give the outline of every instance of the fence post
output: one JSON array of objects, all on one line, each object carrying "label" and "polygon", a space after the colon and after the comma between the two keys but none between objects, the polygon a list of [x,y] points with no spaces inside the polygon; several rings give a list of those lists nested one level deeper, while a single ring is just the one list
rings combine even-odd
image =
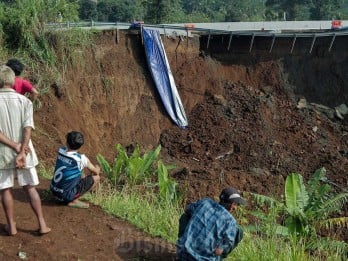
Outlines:
[{"label": "fence post", "polygon": [[331,50],[336,37],[336,33],[334,33],[329,46],[328,52],[332,51]]},{"label": "fence post", "polygon": [[309,53],[313,53],[312,52],[316,39],[317,36],[314,34],[310,49]]},{"label": "fence post", "polygon": [[231,44],[233,36],[233,32],[231,32],[230,35],[228,46],[227,50],[229,51],[230,49]]},{"label": "fence post", "polygon": [[253,32],[252,36],[249,49],[249,52],[253,51],[252,50],[255,37],[255,35]]},{"label": "fence post", "polygon": [[211,35],[211,30],[209,30],[209,34],[207,42],[207,46],[206,47],[208,51]]},{"label": "fence post", "polygon": [[119,41],[119,30],[117,25],[119,24],[116,22],[116,42],[118,45]]},{"label": "fence post", "polygon": [[294,53],[293,52],[295,45],[297,37],[296,33],[294,36],[294,38],[292,44],[291,50],[290,53]]},{"label": "fence post", "polygon": [[269,51],[269,53],[271,53],[275,42],[276,36],[277,35],[273,34],[273,37],[271,45]]}]

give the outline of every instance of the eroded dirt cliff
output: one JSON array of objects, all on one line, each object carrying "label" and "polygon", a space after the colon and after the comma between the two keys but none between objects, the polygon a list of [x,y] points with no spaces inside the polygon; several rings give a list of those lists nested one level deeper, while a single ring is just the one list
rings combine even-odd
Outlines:
[{"label": "eroded dirt cliff", "polygon": [[[155,148],[158,144],[162,145],[162,157],[167,164],[174,163],[178,166],[171,174],[186,193],[187,202],[207,195],[215,197],[224,186],[232,185],[242,190],[272,195],[282,194],[285,177],[292,172],[300,172],[307,180],[317,168],[323,167],[327,169],[328,180],[339,193],[347,189],[348,151],[347,137],[348,133],[346,114],[339,118],[333,108],[345,102],[347,95],[347,53],[342,51],[347,44],[346,38],[338,39],[331,52],[326,51],[330,40],[319,41],[312,52],[308,54],[309,41],[299,42],[293,53],[289,53],[291,40],[279,41],[269,53],[269,39],[256,39],[253,48],[250,53],[250,37],[233,39],[232,49],[228,50],[226,37],[214,36],[207,47],[207,37],[184,39],[163,39],[168,58],[188,119],[189,126],[184,131],[173,124],[164,110],[156,91],[148,70],[140,35],[122,33],[116,42],[116,32],[105,32],[97,35],[94,43],[88,48],[82,48],[74,53],[74,58],[64,65],[48,92],[40,96],[41,106],[35,112],[36,127],[33,138],[40,160],[47,167],[53,166],[58,147],[64,143],[66,133],[71,130],[80,130],[85,134],[86,142],[81,151],[87,154],[94,163],[98,152],[111,160],[115,157],[114,145],[120,143],[124,146],[139,144],[143,151]],[[126,260],[143,257],[147,260],[175,260],[175,246],[157,238],[151,238],[122,221],[107,215],[94,205],[89,210],[73,209],[52,203],[45,192],[49,184],[49,180],[42,180],[39,190],[43,200],[45,216],[52,229],[51,233],[43,237],[35,235],[35,221],[22,190],[14,189],[18,234],[14,237],[5,237],[5,232],[0,232],[0,256],[8,260],[17,260],[19,252],[24,252],[30,260],[69,260],[73,259],[92,260]],[[0,211],[0,219],[3,226],[5,218]]]},{"label": "eroded dirt cliff", "polygon": [[[292,172],[299,172],[307,178],[318,168],[326,167],[330,181],[334,183],[338,190],[347,188],[347,156],[348,148],[346,137],[348,132],[345,119],[339,119],[316,103],[332,107],[343,104],[347,96],[347,54],[341,51],[347,42],[346,38],[337,39],[332,50],[328,51],[328,38],[317,42],[312,52],[308,52],[308,40],[298,41],[295,49],[290,53],[291,39],[279,40],[269,53],[269,39],[256,40],[250,53],[250,39],[245,37],[234,39],[231,48],[227,51],[227,37],[213,36],[207,46],[207,37],[183,39],[162,38],[175,81],[188,118],[188,128],[184,130],[173,124],[164,110],[148,70],[143,46],[139,35],[122,33],[116,42],[116,32],[104,32],[96,36],[95,44],[76,53],[76,59],[66,68],[48,94],[41,97],[42,107],[35,112],[36,129],[34,139],[41,161],[51,165],[54,161],[56,149],[64,141],[65,133],[73,129],[82,131],[86,137],[86,144],[82,150],[93,158],[98,152],[111,160],[115,155],[114,144],[119,143],[125,146],[138,143],[144,151],[162,144],[162,157],[169,163],[175,163],[178,167],[172,174],[187,190],[188,201],[206,195],[215,196],[224,185],[233,185],[243,190],[260,193],[280,194],[285,176]],[[296,107],[301,97],[307,99],[307,106],[300,109]]]}]

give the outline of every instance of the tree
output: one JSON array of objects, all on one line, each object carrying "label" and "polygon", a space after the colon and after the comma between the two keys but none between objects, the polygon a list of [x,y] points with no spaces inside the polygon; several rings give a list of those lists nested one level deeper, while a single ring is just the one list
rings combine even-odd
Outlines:
[{"label": "tree", "polygon": [[3,14],[0,18],[0,21],[4,35],[4,44],[9,48],[14,50],[21,49],[25,50],[29,52],[32,51],[32,55],[36,55],[38,59],[45,60],[50,60],[47,45],[48,47],[48,41],[45,35],[45,27],[46,23],[54,22],[58,13],[61,12],[68,21],[73,21],[78,19],[78,7],[77,0],[72,1],[60,0],[33,0],[29,1],[23,0],[17,0],[10,4],[3,5]]},{"label": "tree", "polygon": [[339,11],[338,11],[343,5],[344,0],[312,0],[311,3],[311,9],[310,7],[311,15],[311,19],[317,20],[326,19],[331,20],[329,19],[336,18],[340,18],[339,15]]},{"label": "tree", "polygon": [[265,1],[263,0],[230,0],[226,2],[226,8],[227,10],[226,15],[224,21],[261,21],[265,19]]},{"label": "tree", "polygon": [[309,5],[311,1],[312,0],[267,0],[266,2],[266,6],[268,10],[267,13],[276,13],[279,21],[281,19],[292,20],[304,20],[309,18]]},{"label": "tree", "polygon": [[79,15],[80,19],[85,20],[97,20],[97,2],[90,0],[81,0],[80,2]]},{"label": "tree", "polygon": [[225,19],[226,13],[226,9],[228,9],[229,4],[226,2],[222,0],[193,0],[191,1],[184,1],[183,8],[185,13],[189,16],[200,16],[204,18],[204,21],[207,17],[209,22],[223,22]]},{"label": "tree", "polygon": [[181,0],[150,0],[145,2],[145,4],[147,12],[145,18],[147,23],[153,23],[157,24],[166,23],[173,23],[182,21],[184,16],[184,13],[182,9],[182,5]]}]

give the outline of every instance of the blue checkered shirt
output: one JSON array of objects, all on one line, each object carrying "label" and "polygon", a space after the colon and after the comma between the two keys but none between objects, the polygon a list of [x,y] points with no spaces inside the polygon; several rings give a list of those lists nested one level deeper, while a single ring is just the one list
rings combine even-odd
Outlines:
[{"label": "blue checkered shirt", "polygon": [[[209,198],[205,198],[196,202],[189,204],[185,212],[190,216],[191,216],[183,234],[177,241],[177,248],[179,260],[212,260],[210,261],[220,260],[231,252],[236,237],[237,223],[233,216],[221,205]],[[223,256],[215,256],[215,248],[219,248],[223,249]],[[193,259],[186,258],[188,255]]]}]

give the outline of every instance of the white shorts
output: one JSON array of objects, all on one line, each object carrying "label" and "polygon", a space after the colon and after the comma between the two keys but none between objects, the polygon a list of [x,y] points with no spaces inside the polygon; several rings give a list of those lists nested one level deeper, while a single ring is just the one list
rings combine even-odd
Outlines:
[{"label": "white shorts", "polygon": [[14,185],[14,180],[16,174],[18,184],[19,186],[23,186],[30,185],[34,186],[39,184],[39,181],[36,169],[34,166],[33,168],[25,169],[4,169],[0,170],[0,190],[13,187]]}]

